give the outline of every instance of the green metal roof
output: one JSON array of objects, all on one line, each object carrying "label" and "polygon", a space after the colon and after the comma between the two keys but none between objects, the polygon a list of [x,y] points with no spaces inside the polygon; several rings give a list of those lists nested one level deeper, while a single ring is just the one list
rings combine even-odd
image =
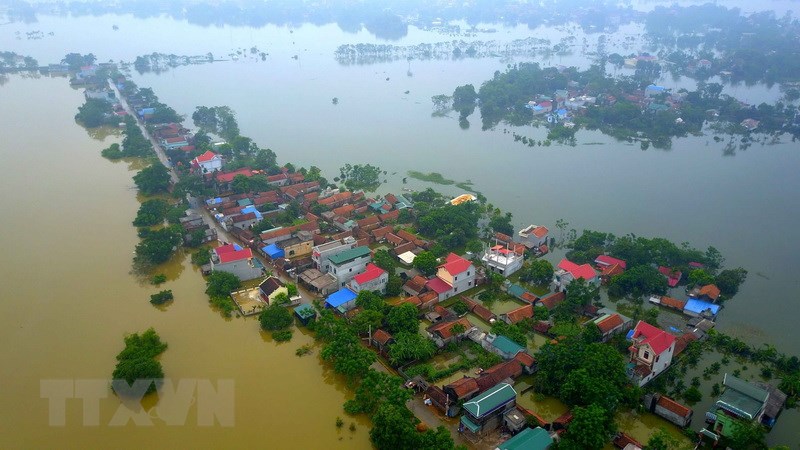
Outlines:
[{"label": "green metal roof", "polygon": [[365,246],[357,247],[349,249],[335,255],[329,257],[329,261],[335,265],[339,265],[357,258],[369,255],[370,251],[369,247]]},{"label": "green metal roof", "polygon": [[493,346],[502,352],[506,354],[515,355],[519,352],[524,351],[524,348],[515,342],[503,335],[498,335],[492,342]]},{"label": "green metal roof", "polygon": [[723,382],[725,389],[717,402],[717,406],[747,418],[753,420],[759,412],[764,406],[769,396],[768,391],[750,383],[729,374],[726,374]]},{"label": "green metal roof", "polygon": [[536,429],[527,428],[510,439],[498,445],[496,450],[547,450],[553,441],[548,432],[540,427],[534,428]]},{"label": "green metal roof", "polygon": [[463,406],[466,411],[474,417],[478,419],[493,411],[499,407],[515,399],[516,393],[512,386],[507,383],[500,383],[469,402],[465,403]]},{"label": "green metal roof", "polygon": [[313,306],[309,304],[302,304],[296,307],[294,311],[299,317],[303,318],[307,318],[315,316],[316,312]]},{"label": "green metal roof", "polygon": [[480,425],[476,424],[473,422],[467,417],[462,415],[460,420],[463,425],[472,432],[476,433],[481,429]]}]

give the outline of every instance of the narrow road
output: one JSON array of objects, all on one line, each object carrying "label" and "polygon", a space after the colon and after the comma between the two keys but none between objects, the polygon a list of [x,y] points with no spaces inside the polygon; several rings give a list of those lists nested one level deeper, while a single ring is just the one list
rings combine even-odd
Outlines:
[{"label": "narrow road", "polygon": [[157,156],[160,161],[170,172],[171,179],[173,183],[177,183],[179,179],[176,172],[169,162],[169,160],[157,139],[153,138],[143,124],[138,118],[138,116],[129,105],[126,100],[113,82],[109,80],[109,86],[115,93],[120,103],[128,114],[134,119],[145,137],[149,139]]}]

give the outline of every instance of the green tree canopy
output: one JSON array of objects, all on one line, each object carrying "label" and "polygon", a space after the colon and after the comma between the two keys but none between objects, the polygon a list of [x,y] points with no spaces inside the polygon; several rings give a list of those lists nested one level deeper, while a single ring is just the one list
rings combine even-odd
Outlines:
[{"label": "green tree canopy", "polygon": [[135,183],[140,192],[145,195],[152,195],[169,191],[171,179],[168,169],[158,162],[143,169],[133,177]]},{"label": "green tree canopy", "polygon": [[389,360],[393,365],[398,366],[417,360],[425,360],[433,356],[436,352],[436,348],[432,341],[424,337],[417,332],[411,332],[403,331],[394,335],[395,342],[389,346]]},{"label": "green tree canopy", "polygon": [[406,401],[411,398],[411,391],[403,387],[403,380],[399,377],[374,370],[369,370],[366,375],[362,380],[355,392],[354,398],[345,402],[344,409],[349,414],[374,414],[382,403],[389,403],[397,406],[404,407]]},{"label": "green tree canopy", "polygon": [[597,449],[603,448],[610,439],[616,428],[612,416],[599,405],[590,405],[587,407],[575,407],[572,411],[574,418],[559,444],[559,450],[574,450]]},{"label": "green tree canopy", "polygon": [[272,331],[281,330],[289,327],[293,322],[292,314],[285,306],[275,303],[263,309],[259,315],[259,320],[262,330]]},{"label": "green tree canopy", "polygon": [[408,303],[404,303],[398,306],[392,307],[389,311],[386,317],[387,326],[392,333],[399,333],[403,332],[418,333],[419,327],[419,313],[417,308],[415,305]]},{"label": "green tree canopy", "polygon": [[548,284],[552,281],[554,273],[554,267],[549,261],[542,259],[536,259],[525,266],[521,272],[520,278],[524,281],[532,282],[533,284],[544,285]]},{"label": "green tree canopy", "polygon": [[241,282],[237,276],[229,272],[215,271],[208,276],[206,293],[210,296],[220,296],[225,297],[229,296],[231,292],[240,288]]},{"label": "green tree canopy", "polygon": [[415,258],[413,262],[414,267],[425,275],[430,276],[434,274],[436,270],[438,264],[437,259],[431,252],[427,251],[421,251]]}]

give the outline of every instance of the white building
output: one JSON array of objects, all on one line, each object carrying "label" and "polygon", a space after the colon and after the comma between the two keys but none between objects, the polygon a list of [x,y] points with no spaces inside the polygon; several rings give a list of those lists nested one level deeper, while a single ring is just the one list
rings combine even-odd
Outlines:
[{"label": "white building", "polygon": [[514,273],[522,267],[524,260],[524,258],[506,247],[501,245],[496,245],[486,251],[482,257],[482,261],[493,271],[507,277]]},{"label": "white building", "polygon": [[337,254],[333,255],[328,258],[330,269],[329,273],[333,274],[337,279],[340,287],[344,287],[348,283],[357,275],[365,271],[368,263],[371,262],[371,252],[369,247],[362,246],[346,250]]},{"label": "white building", "polygon": [[471,262],[451,252],[446,258],[445,263],[439,266],[435,277],[430,280],[426,285],[438,294],[440,302],[458,293],[463,292],[475,286],[476,271]]},{"label": "white building", "polygon": [[547,241],[549,231],[546,227],[537,225],[531,225],[526,228],[520,230],[518,234],[523,244],[529,249],[538,248],[546,243]]},{"label": "white building", "polygon": [[630,363],[627,375],[641,387],[660,374],[670,366],[674,352],[676,340],[674,336],[643,321],[639,321],[634,329],[630,351]]},{"label": "white building", "polygon": [[223,162],[221,157],[222,156],[210,151],[206,151],[206,152],[198,156],[191,161],[191,165],[200,171],[200,173],[211,173],[222,169]]},{"label": "white building", "polygon": [[386,271],[371,263],[368,263],[364,272],[357,275],[351,280],[348,286],[352,291],[357,293],[363,290],[372,291],[376,291],[384,293],[388,282],[389,275]]},{"label": "white building", "polygon": [[339,253],[352,249],[356,246],[356,240],[351,237],[347,237],[342,240],[338,240],[329,242],[313,247],[312,252],[312,259],[314,262],[317,269],[324,273],[328,273],[330,270],[329,258]]},{"label": "white building", "polygon": [[212,250],[211,261],[211,265],[212,271],[219,271],[231,273],[237,276],[240,280],[244,281],[262,277],[263,275],[263,267],[259,261],[253,257],[252,250],[248,248],[242,248],[238,245],[228,244]]},{"label": "white building", "polygon": [[579,265],[566,259],[562,259],[558,266],[554,274],[554,282],[559,290],[566,290],[569,283],[580,278],[584,279],[589,284],[599,285],[600,281],[598,274],[592,266],[588,264]]}]

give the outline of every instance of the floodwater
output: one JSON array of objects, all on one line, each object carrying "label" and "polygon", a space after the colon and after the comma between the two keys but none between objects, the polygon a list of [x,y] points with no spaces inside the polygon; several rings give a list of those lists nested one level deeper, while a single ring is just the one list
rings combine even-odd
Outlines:
[{"label": "floodwater", "polygon": [[[477,86],[509,62],[492,59],[445,61],[407,61],[361,66],[340,66],[332,55],[339,44],[377,41],[366,32],[347,34],[334,25],[287,27],[201,27],[164,18],[141,20],[126,16],[64,18],[44,17],[32,24],[16,23],[0,27],[0,48],[35,57],[42,63],[56,62],[68,52],[95,52],[99,61],[131,59],[154,51],[187,55],[211,53],[223,58],[234,49],[258,48],[269,53],[266,62],[250,58],[175,69],[163,74],[131,75],[140,86],[153,88],[163,101],[189,117],[197,105],[229,105],[237,114],[242,134],[277,152],[280,161],[319,166],[331,180],[344,163],[371,163],[388,171],[382,191],[431,187],[456,195],[456,188],[402,180],[408,170],[438,172],[455,181],[469,181],[495,205],[513,213],[516,228],[532,223],[553,226],[562,217],[574,228],[663,237],[703,248],[712,244],[722,252],[729,267],[743,266],[751,272],[748,280],[720,314],[719,329],[755,344],[771,342],[782,352],[800,354],[796,332],[800,255],[794,234],[800,215],[798,207],[800,144],[755,145],[730,156],[708,136],[678,139],[669,151],[640,149],[594,132],[579,131],[577,146],[528,147],[513,141],[510,131],[544,140],[545,129],[500,127],[482,132],[478,111],[471,117],[469,130],[459,129],[457,117],[432,118],[430,97],[469,82]],[[1,241],[6,250],[0,260],[8,281],[2,287],[3,309],[2,341],[15,343],[4,350],[2,404],[26,404],[26,409],[0,412],[4,429],[18,429],[8,446],[21,446],[23,436],[43,445],[67,438],[89,445],[101,436],[134,445],[153,435],[200,447],[262,442],[266,430],[272,443],[368,446],[365,428],[339,433],[333,425],[346,392],[320,366],[316,356],[296,358],[293,350],[309,339],[296,333],[293,342],[280,346],[260,340],[255,321],[223,321],[207,306],[201,276],[185,262],[173,266],[178,278],[165,286],[175,292],[176,301],[163,312],[149,306],[146,297],[156,289],[140,285],[128,273],[136,235],[130,224],[137,207],[127,164],[102,161],[98,151],[110,143],[93,140],[71,121],[82,97],[62,79],[24,79],[14,75],[0,87],[0,111],[4,154],[11,165],[0,182],[4,191]],[[168,376],[237,380],[236,428],[156,427],[145,432],[110,428],[46,427],[47,405],[37,394],[41,378],[106,377],[111,371],[124,334],[153,325],[171,346],[162,358]],[[772,444],[800,441],[797,414],[786,414],[769,436]],[[775,86],[730,86],[726,92],[753,103],[775,100]],[[454,39],[449,36],[413,29],[395,46]],[[532,35],[524,26],[476,36],[483,40],[517,39]],[[14,31],[54,31],[40,41],[16,40]],[[569,64],[581,58],[577,50],[572,55],[554,56],[543,65]],[[539,30],[555,44],[564,31]],[[71,424],[80,424],[80,410],[68,409]],[[103,402],[113,412],[114,398]]]},{"label": "floodwater", "polygon": [[[10,164],[0,182],[1,197],[0,270],[4,275],[0,290],[0,340],[3,344],[0,372],[0,448],[102,447],[141,448],[155,445],[186,448],[237,448],[260,445],[276,448],[369,448],[367,420],[347,418],[341,409],[348,392],[342,382],[321,364],[317,352],[300,358],[294,355],[295,349],[314,340],[297,330],[291,342],[279,345],[260,333],[257,320],[226,320],[208,306],[202,277],[186,258],[162,269],[171,279],[159,289],[139,282],[129,274],[137,234],[130,223],[139,207],[127,163],[110,163],[100,157],[100,150],[114,141],[93,140],[71,119],[82,102],[82,92],[70,88],[66,79],[24,79],[14,75],[0,90],[0,117],[3,139],[0,154]],[[108,426],[121,402],[112,394],[99,401],[99,426],[85,426],[81,399],[66,400],[65,426],[49,426],[47,398],[40,398],[40,381],[109,379],[125,333],[143,331],[151,325],[170,346],[161,358],[166,376],[173,380],[209,380],[214,387],[233,379],[234,397],[221,397],[216,404],[233,406],[233,426],[198,426],[198,408],[190,408],[186,425],[169,425],[155,417],[152,426]],[[161,288],[173,290],[175,301],[161,310],[149,305],[149,296]],[[347,425],[340,430],[335,427],[336,416],[344,417]],[[174,404],[175,398],[166,395],[158,404]],[[348,431],[350,421],[356,422],[356,432]]]}]

